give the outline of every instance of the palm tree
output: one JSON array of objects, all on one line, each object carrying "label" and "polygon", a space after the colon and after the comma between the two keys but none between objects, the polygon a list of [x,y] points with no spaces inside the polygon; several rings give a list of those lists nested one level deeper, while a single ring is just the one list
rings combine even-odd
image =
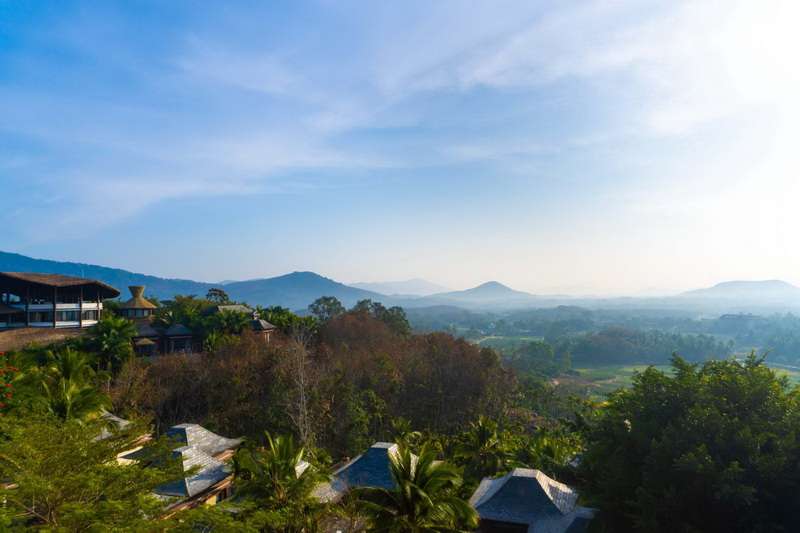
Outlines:
[{"label": "palm tree", "polygon": [[48,361],[44,367],[35,370],[36,378],[41,386],[42,394],[41,401],[50,413],[64,420],[75,419],[82,420],[97,414],[104,408],[108,406],[108,398],[97,389],[93,383],[95,373],[91,365],[91,359],[87,354],[73,350],[68,347],[61,351],[49,354]]},{"label": "palm tree", "polygon": [[435,453],[426,445],[417,458],[404,446],[400,445],[396,453],[390,455],[390,469],[396,488],[389,490],[383,488],[369,487],[354,489],[352,494],[358,501],[362,512],[370,522],[370,531],[419,533],[424,532],[451,532],[472,530],[478,526],[478,515],[466,501],[458,497],[457,491],[462,479],[453,467],[435,460]]},{"label": "palm tree", "polygon": [[108,372],[119,369],[122,363],[133,355],[132,339],[137,333],[135,325],[126,318],[112,315],[106,315],[88,330],[88,344],[94,352],[98,354],[98,367],[102,366]]},{"label": "palm tree", "polygon": [[242,449],[235,455],[234,464],[239,494],[257,499],[267,507],[278,509],[290,504],[307,501],[316,484],[324,479],[319,471],[304,461],[305,451],[304,446],[297,446],[291,436],[278,436],[274,438],[266,431],[266,447],[258,449]]},{"label": "palm tree", "polygon": [[498,432],[497,424],[481,415],[478,420],[470,425],[470,429],[462,435],[461,440],[457,445],[455,457],[458,462],[465,465],[468,478],[478,481],[486,476],[493,476],[507,467],[511,457],[502,437]]}]

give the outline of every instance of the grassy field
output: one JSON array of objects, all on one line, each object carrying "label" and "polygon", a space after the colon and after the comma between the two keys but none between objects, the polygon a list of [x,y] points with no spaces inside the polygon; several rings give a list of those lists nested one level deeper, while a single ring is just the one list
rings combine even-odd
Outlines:
[{"label": "grassy field", "polygon": [[788,369],[776,367],[772,367],[778,375],[785,375],[789,380],[791,384],[796,385],[800,385],[800,370]]},{"label": "grassy field", "polygon": [[[636,372],[640,372],[646,369],[649,365],[605,365],[601,366],[577,368],[573,369],[577,375],[560,376],[557,381],[562,384],[585,388],[589,396],[596,398],[604,397],[614,390],[631,386],[633,377]],[[773,367],[777,374],[786,376],[792,385],[800,385],[800,370],[780,368]],[[654,365],[656,369],[667,372],[671,372],[671,367],[667,365]]]},{"label": "grassy field", "polygon": [[[649,365],[606,365],[602,366],[577,368],[573,371],[578,374],[558,378],[559,383],[564,382],[570,382],[574,385],[584,385],[588,390],[589,395],[593,397],[602,397],[619,388],[630,387],[635,372],[640,372],[646,369]],[[670,371],[671,367],[667,365],[654,365],[658,369],[664,371]]]}]

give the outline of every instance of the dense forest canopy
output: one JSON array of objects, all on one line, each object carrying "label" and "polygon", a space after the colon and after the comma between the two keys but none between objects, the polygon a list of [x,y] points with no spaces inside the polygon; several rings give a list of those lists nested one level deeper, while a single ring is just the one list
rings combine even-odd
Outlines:
[{"label": "dense forest canopy", "polygon": [[[580,489],[583,501],[600,511],[592,527],[598,531],[675,531],[778,531],[794,523],[800,450],[799,393],[754,355],[744,360],[727,359],[737,338],[773,337],[794,327],[795,317],[726,316],[682,334],[703,321],[652,315],[637,322],[575,308],[530,311],[520,315],[546,334],[521,337],[497,350],[447,331],[415,331],[404,310],[363,299],[347,310],[336,298],[319,298],[303,317],[281,307],[257,308],[253,313],[277,326],[279,333],[268,343],[245,327],[252,314],[239,311],[206,312],[216,305],[232,303],[223,289],[200,297],[178,297],[162,304],[154,320],[162,325],[185,323],[202,342],[202,351],[136,358],[130,344],[136,330],[129,321],[109,314],[83,337],[7,354],[0,361],[0,383],[6,390],[0,409],[0,476],[9,482],[1,487],[6,504],[0,513],[2,527],[77,531],[104,528],[163,531],[314,531],[343,519],[355,529],[375,529],[391,515],[394,531],[471,529],[478,522],[467,500],[484,477],[501,475],[516,467],[534,468]],[[163,516],[163,504],[152,496],[153,487],[179,474],[163,432],[173,425],[192,421],[216,432],[246,439],[234,460],[232,502]],[[431,498],[418,499],[415,493],[362,490],[337,503],[320,502],[313,488],[328,478],[334,466],[361,453],[376,441],[397,442],[402,448],[391,469],[399,484],[425,483],[437,487]],[[649,369],[635,375],[632,386],[598,402],[559,385],[556,377],[570,374],[574,365],[638,362],[659,363],[671,360],[671,372]],[[110,460],[149,430],[154,434],[144,462],[120,465]],[[107,410],[133,421],[123,429],[110,427],[101,415]],[[515,331],[508,321],[494,320],[494,333]],[[51,472],[63,472],[56,484],[47,480]]]}]

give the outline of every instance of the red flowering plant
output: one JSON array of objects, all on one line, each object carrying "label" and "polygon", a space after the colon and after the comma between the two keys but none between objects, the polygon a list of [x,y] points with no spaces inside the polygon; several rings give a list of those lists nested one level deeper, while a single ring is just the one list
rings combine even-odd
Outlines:
[{"label": "red flowering plant", "polygon": [[5,352],[0,352],[0,415],[4,414],[9,408],[9,406],[13,397],[13,381],[17,368],[11,365]]}]

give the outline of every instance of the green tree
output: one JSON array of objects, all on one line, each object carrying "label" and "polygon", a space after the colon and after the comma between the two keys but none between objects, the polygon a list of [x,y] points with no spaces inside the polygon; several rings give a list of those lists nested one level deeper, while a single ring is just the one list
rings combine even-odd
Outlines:
[{"label": "green tree", "polygon": [[478,527],[477,513],[467,502],[458,496],[457,491],[461,484],[461,478],[453,467],[436,460],[435,453],[427,447],[423,448],[417,459],[405,446],[400,446],[397,453],[389,457],[392,477],[397,486],[394,490],[372,487],[354,489],[351,494],[358,500],[361,511],[369,520],[369,530],[385,532],[467,531]]},{"label": "green tree", "polygon": [[344,313],[345,312],[345,308],[337,298],[330,296],[324,296],[319,298],[309,305],[308,310],[319,322],[323,323]]},{"label": "green tree", "polygon": [[242,333],[248,326],[251,320],[251,316],[243,312],[225,310],[214,314],[209,318],[205,329],[210,333],[213,332],[226,335],[237,335]]},{"label": "green tree", "polygon": [[497,424],[481,415],[476,422],[470,424],[469,430],[462,434],[456,447],[455,457],[457,462],[465,466],[465,474],[469,481],[476,483],[486,476],[493,476],[507,469],[511,459],[511,455],[508,446],[508,440],[499,434]]},{"label": "green tree", "polygon": [[31,527],[41,527],[49,531],[153,531],[151,520],[163,510],[163,503],[152,496],[153,489],[173,478],[175,465],[164,447],[154,448],[150,463],[155,465],[148,468],[139,463],[121,464],[116,460],[118,455],[135,447],[145,428],[135,423],[123,430],[108,431],[100,420],[86,423],[49,417],[41,418],[27,416],[23,418],[0,417],[0,479],[4,480],[0,488],[0,498],[4,502],[0,510],[0,525],[4,521],[9,530],[22,530]]},{"label": "green tree", "polygon": [[[304,460],[306,451],[304,447],[296,445],[292,436],[278,436],[273,438],[269,433],[265,433],[266,442],[264,448],[246,448],[237,452],[234,461],[237,496],[249,501],[259,510],[269,512],[261,515],[266,525],[272,530],[288,532],[306,531],[315,524],[322,507],[311,495],[316,485],[325,479],[318,469]],[[259,518],[250,516],[250,520]]]},{"label": "green tree", "polygon": [[800,410],[799,393],[764,364],[764,360],[752,355],[743,362],[732,360],[706,362],[700,366],[690,364],[677,356],[673,357],[673,372],[669,374],[650,368],[634,377],[632,388],[614,393],[588,436],[587,450],[582,463],[582,472],[594,504],[603,510],[603,516],[611,530],[740,532],[796,530],[798,520],[798,495],[800,487]]},{"label": "green tree", "polygon": [[231,302],[229,296],[226,291],[220,288],[211,288],[207,291],[206,298],[207,300],[215,304],[221,305],[230,304]]},{"label": "green tree", "polygon": [[84,420],[96,415],[109,405],[109,398],[95,386],[95,372],[92,366],[90,356],[66,346],[54,352],[49,352],[47,361],[42,367],[33,367],[25,371],[24,382],[36,389],[31,396],[34,406],[42,406],[46,411],[62,420]]},{"label": "green tree", "polygon": [[313,335],[317,330],[319,325],[317,319],[313,316],[306,316],[302,317],[281,306],[271,306],[267,308],[256,308],[260,317],[277,327],[284,335],[294,335],[298,334],[307,335]]},{"label": "green tree", "polygon": [[97,355],[97,362],[99,366],[109,372],[116,372],[126,360],[133,356],[132,338],[137,334],[136,326],[128,319],[112,315],[104,315],[97,323],[89,328],[87,336],[87,349]]},{"label": "green tree", "polygon": [[545,376],[553,376],[566,369],[563,368],[557,363],[554,348],[549,343],[537,340],[525,343],[515,350],[509,359],[509,364],[519,372]]}]

